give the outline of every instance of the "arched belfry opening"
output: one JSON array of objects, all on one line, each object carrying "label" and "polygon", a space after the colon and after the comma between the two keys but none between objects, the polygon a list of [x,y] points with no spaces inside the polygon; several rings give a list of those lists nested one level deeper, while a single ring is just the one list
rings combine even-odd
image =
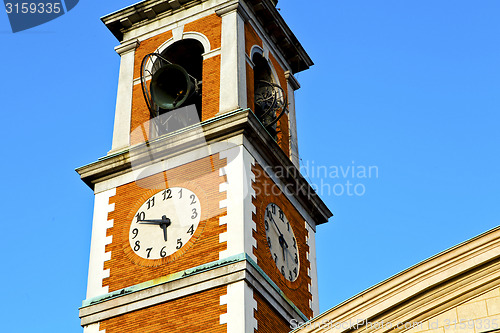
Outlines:
[{"label": "arched belfry opening", "polygon": [[252,62],[254,63],[254,74],[255,82],[262,81],[267,81],[271,82],[273,81],[270,67],[267,60],[264,58],[262,54],[255,52],[252,58]]},{"label": "arched belfry opening", "polygon": [[279,119],[285,112],[287,105],[287,101],[286,96],[283,90],[277,82],[273,78],[272,72],[268,62],[261,53],[255,52],[252,57],[252,61],[254,64],[254,94],[255,114],[272,137],[276,140],[278,132],[277,123]]},{"label": "arched belfry opening", "polygon": [[[204,49],[202,43],[194,39],[185,39],[176,42],[160,53],[147,54],[143,61],[142,80],[144,94],[154,125],[151,130],[158,136],[199,122],[201,118],[203,57]],[[152,62],[151,70],[147,68],[148,60]],[[148,82],[147,77],[151,77]]]},{"label": "arched belfry opening", "polygon": [[182,67],[191,75],[201,82],[202,76],[202,68],[204,48],[200,41],[193,39],[184,39],[174,43],[160,54],[169,61]]}]

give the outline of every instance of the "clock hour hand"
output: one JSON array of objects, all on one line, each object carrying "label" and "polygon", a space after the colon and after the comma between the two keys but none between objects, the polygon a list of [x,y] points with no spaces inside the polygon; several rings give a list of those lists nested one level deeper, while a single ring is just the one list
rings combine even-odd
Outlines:
[{"label": "clock hour hand", "polygon": [[273,218],[271,218],[271,219],[277,230],[279,234],[280,240],[280,245],[283,246],[283,243],[288,249],[288,246],[284,238],[284,236],[282,232],[280,230],[278,226]]},{"label": "clock hour hand", "polygon": [[160,224],[160,226],[163,230],[164,237],[165,243],[167,240],[167,226],[169,225],[165,224]]},{"label": "clock hour hand", "polygon": [[285,247],[283,246],[284,244],[283,245],[284,241],[282,234],[279,239],[279,242],[282,248],[283,257],[283,261],[284,259],[286,262],[285,251]]},{"label": "clock hour hand", "polygon": [[163,214],[162,219],[146,219],[138,221],[138,223],[143,224],[152,224],[159,225],[160,227],[163,231],[164,236],[164,240],[167,241],[167,227],[171,225],[171,220],[164,215]]}]

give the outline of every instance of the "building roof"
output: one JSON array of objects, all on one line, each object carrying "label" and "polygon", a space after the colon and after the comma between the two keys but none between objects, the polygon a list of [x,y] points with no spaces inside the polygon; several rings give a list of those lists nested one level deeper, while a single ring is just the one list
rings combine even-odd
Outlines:
[{"label": "building roof", "polygon": [[[438,315],[451,308],[462,304],[500,285],[500,227],[497,227],[421,262],[358,294],[335,307],[321,314],[292,333],[299,333],[334,332],[338,333],[358,331],[369,332],[403,332],[411,329],[404,326],[398,328],[395,324],[422,322]],[[385,326],[380,323],[392,324]],[[379,324],[373,327],[372,323]]]}]

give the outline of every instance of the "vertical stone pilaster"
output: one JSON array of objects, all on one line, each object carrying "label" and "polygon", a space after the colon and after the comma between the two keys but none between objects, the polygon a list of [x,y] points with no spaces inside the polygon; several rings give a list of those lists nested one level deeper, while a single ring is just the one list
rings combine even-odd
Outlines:
[{"label": "vertical stone pilaster", "polygon": [[292,163],[300,170],[300,161],[298,147],[297,127],[295,106],[294,91],[299,89],[300,85],[296,79],[290,71],[286,71],[285,76],[287,83],[287,92],[288,100],[289,118],[290,140],[290,155]]},{"label": "vertical stone pilaster", "polygon": [[308,288],[310,293],[312,297],[311,302],[311,309],[313,313],[313,317],[319,315],[319,292],[318,285],[317,262],[316,251],[315,230],[311,227],[307,221],[304,222],[307,233],[307,245],[309,246],[309,250],[306,254],[310,265],[309,271],[309,275],[311,279]]},{"label": "vertical stone pilaster", "polygon": [[87,289],[87,299],[108,293],[108,288],[103,286],[103,279],[109,277],[109,270],[104,270],[104,262],[110,259],[111,252],[106,252],[105,246],[112,242],[112,237],[107,235],[107,230],[113,226],[113,220],[108,220],[108,214],[114,210],[114,204],[109,203],[111,197],[113,197],[116,193],[116,189],[112,189],[95,194],[94,217],[92,225],[92,239],[89,263],[89,267]]},{"label": "vertical stone pilaster", "polygon": [[215,12],[222,18],[221,58],[220,98],[220,105],[219,114],[237,109],[247,107],[246,80],[245,36],[244,23],[248,17],[240,2],[227,6]]},{"label": "vertical stone pilaster", "polygon": [[130,144],[130,130],[132,106],[132,99],[134,67],[135,50],[140,44],[138,40],[134,40],[115,47],[115,51],[121,56],[116,106],[113,133],[112,148],[109,153],[113,153],[129,146]]},{"label": "vertical stone pilaster", "polygon": [[257,321],[254,317],[254,313],[257,308],[257,303],[254,299],[253,294],[253,290],[244,280],[227,285],[227,295],[221,296],[221,304],[227,304],[227,313],[222,315],[220,319],[220,324],[227,324],[227,332],[234,333],[245,333],[254,332],[258,329],[257,325]]}]

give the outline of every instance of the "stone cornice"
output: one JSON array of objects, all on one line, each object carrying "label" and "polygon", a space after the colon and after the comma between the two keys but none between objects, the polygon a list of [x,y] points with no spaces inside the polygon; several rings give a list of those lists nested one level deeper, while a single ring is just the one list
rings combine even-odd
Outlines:
[{"label": "stone cornice", "polygon": [[140,41],[136,39],[127,42],[123,44],[119,45],[115,47],[115,50],[120,56],[125,53],[134,50],[140,45]]},{"label": "stone cornice", "polygon": [[258,266],[252,259],[242,254],[210,263],[161,278],[150,281],[85,301],[80,309],[81,326],[83,326],[102,321],[110,318],[189,295],[240,281],[245,281],[255,290],[264,296],[280,315],[288,321],[292,319],[299,320],[306,320],[307,318],[284,294]]},{"label": "stone cornice", "polygon": [[[122,174],[132,171],[132,164],[135,170],[154,164],[159,161],[179,155],[213,143],[220,142],[232,137],[242,134],[264,159],[268,164],[279,170],[280,180],[287,185],[287,189],[297,200],[318,225],[327,222],[332,213],[284,152],[265,130],[252,111],[247,109],[225,113],[196,125],[188,127],[176,132],[159,137],[145,143],[138,144],[120,152],[102,158],[95,162],[76,169],[85,183],[94,190],[95,184],[115,177]],[[203,136],[203,140],[200,140],[200,132]]]},{"label": "stone cornice", "polygon": [[285,77],[288,83],[289,83],[293,90],[297,90],[301,87],[298,81],[295,77],[290,71],[286,71],[285,73]]},{"label": "stone cornice", "polygon": [[247,21],[249,18],[248,14],[243,6],[238,2],[227,5],[215,11],[217,15],[221,17],[235,11],[238,12],[244,21]]},{"label": "stone cornice", "polygon": [[273,41],[278,47],[283,54],[291,68],[293,73],[296,73],[307,69],[314,64],[312,60],[304,49],[299,41],[293,33],[276,8],[276,4],[269,0],[246,0],[246,2],[252,9],[260,24],[270,36]]}]

